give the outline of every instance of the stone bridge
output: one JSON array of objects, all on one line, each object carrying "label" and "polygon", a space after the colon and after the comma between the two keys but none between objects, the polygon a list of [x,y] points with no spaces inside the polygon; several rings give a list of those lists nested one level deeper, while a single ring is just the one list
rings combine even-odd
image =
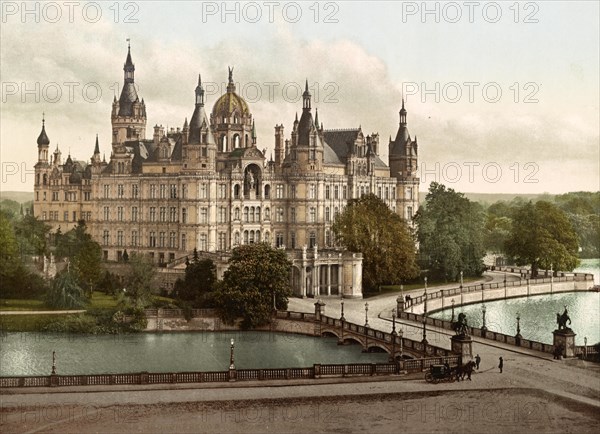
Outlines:
[{"label": "stone bridge", "polygon": [[[447,359],[452,364],[458,364],[460,355],[449,350],[406,338],[398,334],[394,329],[389,333],[374,329],[367,326],[359,325],[346,321],[343,317],[338,319],[326,316],[321,313],[320,308],[316,303],[316,310],[314,314],[286,311],[278,311],[273,322],[272,330],[277,331],[290,332],[290,322],[297,323],[296,332],[316,336],[325,336],[336,337],[339,345],[356,344],[361,346],[363,352],[385,352],[389,354],[390,361],[399,360],[440,357],[440,361]],[[310,327],[299,327],[302,322]]]}]

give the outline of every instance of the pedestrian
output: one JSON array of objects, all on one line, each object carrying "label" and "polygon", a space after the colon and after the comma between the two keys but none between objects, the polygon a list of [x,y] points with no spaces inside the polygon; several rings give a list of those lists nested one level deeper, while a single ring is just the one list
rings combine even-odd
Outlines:
[{"label": "pedestrian", "polygon": [[503,371],[503,358],[501,357],[499,357],[499,363],[498,367],[500,371],[501,374]]},{"label": "pedestrian", "polygon": [[478,370],[479,370],[479,366],[480,366],[481,359],[478,353],[475,358],[476,368]]}]

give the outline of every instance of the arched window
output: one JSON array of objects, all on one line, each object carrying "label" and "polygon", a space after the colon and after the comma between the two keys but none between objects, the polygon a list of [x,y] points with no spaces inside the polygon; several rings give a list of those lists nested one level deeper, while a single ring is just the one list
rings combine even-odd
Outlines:
[{"label": "arched window", "polygon": [[328,222],[329,222],[331,217],[330,214],[330,207],[326,207],[325,210],[325,221]]},{"label": "arched window", "polygon": [[227,150],[227,136],[224,134],[222,134],[221,137],[221,148],[222,152],[226,152]]},{"label": "arched window", "polygon": [[234,198],[239,198],[240,192],[240,186],[239,184],[235,184],[234,187]]},{"label": "arched window", "polygon": [[[233,138],[233,145],[234,149],[236,149],[240,147],[240,136],[237,134],[235,134]],[[237,120],[236,118],[236,122],[237,124]]]},{"label": "arched window", "polygon": [[264,188],[264,198],[267,199],[270,197],[270,190],[271,188],[269,184],[266,184]]},{"label": "arched window", "polygon": [[244,232],[244,244],[248,244],[249,240],[249,235],[247,230],[245,231]]},{"label": "arched window", "polygon": [[246,207],[244,209],[244,222],[248,223],[249,221],[249,209],[250,208]]},{"label": "arched window", "polygon": [[247,133],[245,136],[245,147],[248,147],[249,144],[248,135]]},{"label": "arched window", "polygon": [[254,231],[250,231],[249,234],[249,243],[251,244],[255,242],[255,235]]},{"label": "arched window", "polygon": [[261,237],[260,230],[257,230],[256,233],[256,242],[259,243],[261,242]]},{"label": "arched window", "polygon": [[255,212],[255,216],[256,222],[260,222],[261,220],[260,211],[261,213],[261,208],[259,207],[257,207]]},{"label": "arched window", "polygon": [[44,174],[43,177],[43,185],[47,185],[47,181],[48,179],[47,174]]},{"label": "arched window", "polygon": [[251,207],[250,210],[250,222],[255,222],[255,207]]}]

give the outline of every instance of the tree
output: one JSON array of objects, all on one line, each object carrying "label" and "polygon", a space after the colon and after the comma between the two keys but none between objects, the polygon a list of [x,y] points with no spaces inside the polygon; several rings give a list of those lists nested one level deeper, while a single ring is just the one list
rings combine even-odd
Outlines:
[{"label": "tree", "polygon": [[36,298],[42,295],[46,290],[46,284],[40,276],[29,271],[22,262],[19,253],[18,238],[15,234],[14,223],[10,221],[9,215],[2,209],[0,212],[0,298]]},{"label": "tree", "polygon": [[87,300],[84,291],[79,285],[76,279],[70,271],[66,270],[58,274],[53,281],[52,285],[46,294],[46,304],[51,307],[56,308],[68,309],[85,307]]},{"label": "tree", "polygon": [[363,288],[367,291],[376,291],[381,284],[397,284],[404,280],[416,277],[419,271],[416,261],[416,251],[415,242],[407,225],[398,214],[394,213],[383,201],[373,194],[363,196],[359,199],[351,199],[342,213],[337,215],[332,228],[339,242],[352,252],[359,252],[363,254]]},{"label": "tree", "polygon": [[215,302],[220,311],[221,317],[225,322],[231,324],[238,318],[242,318],[241,328],[247,329],[263,325],[268,323],[272,312],[274,297],[277,309],[286,309],[291,291],[289,284],[291,264],[283,250],[275,249],[266,243],[258,243],[239,246],[233,249],[228,268],[224,274],[224,278],[215,295]]},{"label": "tree", "polygon": [[102,253],[100,245],[92,239],[91,235],[87,233],[87,228],[84,220],[80,220],[76,227],[61,235],[57,232],[57,242],[56,253],[58,257],[67,257],[71,263],[73,274],[80,286],[90,291],[99,283],[102,277]]},{"label": "tree", "polygon": [[461,270],[466,276],[480,276],[484,269],[483,260],[485,253],[483,241],[484,214],[481,205],[470,201],[463,195],[436,182],[432,182],[424,204],[415,215],[415,222],[418,228],[418,238],[420,245],[420,254],[425,266],[429,269],[430,274],[434,277],[456,281]]},{"label": "tree", "polygon": [[129,261],[129,270],[125,278],[125,295],[131,300],[135,307],[142,308],[150,304],[153,291],[152,288],[152,283],[155,273],[155,268],[150,259],[142,255],[138,254],[132,257]]},{"label": "tree", "polygon": [[532,277],[537,277],[539,267],[549,269],[551,265],[554,270],[571,271],[579,264],[577,235],[565,213],[552,203],[544,201],[539,201],[534,204],[529,202],[515,209],[512,221],[511,231],[505,246],[506,252],[515,258],[517,265],[531,265]]},{"label": "tree", "polygon": [[175,284],[174,290],[176,298],[191,303],[192,307],[203,308],[214,307],[214,291],[216,287],[217,279],[216,267],[214,263],[211,259],[196,259],[187,264],[184,280],[178,279]]},{"label": "tree", "polygon": [[46,255],[49,251],[47,242],[50,226],[39,220],[32,215],[25,215],[20,221],[15,224],[15,228],[16,234],[22,242],[22,252],[37,255]]}]

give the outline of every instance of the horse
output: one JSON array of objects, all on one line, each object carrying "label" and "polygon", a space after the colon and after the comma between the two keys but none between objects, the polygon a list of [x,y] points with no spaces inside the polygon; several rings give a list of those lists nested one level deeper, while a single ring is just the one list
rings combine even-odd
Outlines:
[{"label": "horse", "polygon": [[567,329],[567,320],[570,326],[571,320],[568,314],[566,307],[562,315],[561,316],[558,312],[557,315],[557,319],[558,329],[561,330]]},{"label": "horse", "polygon": [[471,379],[471,375],[474,370],[476,364],[474,361],[470,361],[465,364],[461,366],[457,366],[455,369],[456,381],[464,380],[465,374],[470,381]]},{"label": "horse", "polygon": [[458,317],[457,321],[453,322],[452,325],[452,329],[455,331],[456,335],[465,335],[468,333],[468,329],[466,317],[466,314],[462,313],[458,313]]}]

